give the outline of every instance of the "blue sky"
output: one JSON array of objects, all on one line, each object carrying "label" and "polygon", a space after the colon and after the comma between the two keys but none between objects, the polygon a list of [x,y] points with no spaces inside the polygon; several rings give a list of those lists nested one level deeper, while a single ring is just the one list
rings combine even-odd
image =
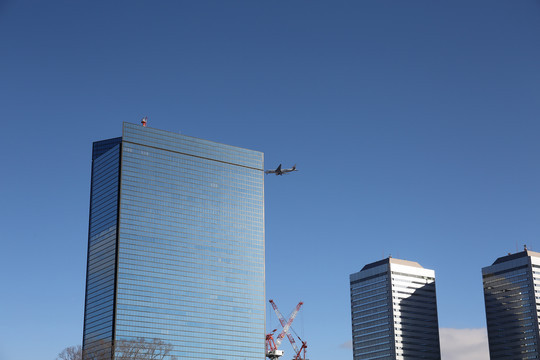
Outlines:
[{"label": "blue sky", "polygon": [[[267,297],[274,299],[285,315],[302,299],[306,304],[295,322],[297,331],[307,339],[309,358],[352,359],[352,353],[345,343],[351,340],[348,275],[387,255],[415,261],[436,271],[440,326],[449,330],[485,328],[480,269],[504,254],[527,247],[540,250],[540,141],[540,1],[456,0],[451,2],[415,1],[166,1],[158,2],[126,1],[0,1],[0,109],[2,114],[0,200],[0,360],[53,359],[64,347],[81,342],[85,276],[91,141],[120,136],[121,121],[136,122],[148,114],[149,126],[263,151],[267,168],[297,164],[300,171],[286,177],[266,176]],[[451,343],[442,359],[457,359]],[[268,313],[268,328],[277,326],[276,316]]]}]

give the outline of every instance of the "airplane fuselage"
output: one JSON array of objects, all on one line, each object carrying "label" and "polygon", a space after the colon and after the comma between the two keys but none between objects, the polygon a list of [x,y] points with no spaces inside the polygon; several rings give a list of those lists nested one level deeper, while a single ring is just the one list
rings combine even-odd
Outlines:
[{"label": "airplane fuselage", "polygon": [[265,171],[265,174],[270,174],[281,175],[295,171],[297,171],[296,166],[295,164],[292,168],[286,169],[281,169],[281,164],[274,170],[269,170]]}]

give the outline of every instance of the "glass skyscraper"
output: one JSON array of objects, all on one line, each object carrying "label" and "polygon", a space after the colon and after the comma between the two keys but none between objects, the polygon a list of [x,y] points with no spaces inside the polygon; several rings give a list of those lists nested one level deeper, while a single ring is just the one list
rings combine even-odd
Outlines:
[{"label": "glass skyscraper", "polygon": [[539,338],[540,298],[540,253],[527,250],[518,253],[500,257],[492,265],[482,269],[485,304],[490,357],[491,360],[503,359],[508,360],[515,360],[536,359],[540,358]]},{"label": "glass skyscraper", "polygon": [[440,360],[440,350],[435,282],[435,274],[433,270],[426,269],[415,262],[391,258],[387,258],[364,266],[361,271],[350,275],[351,314],[352,322],[353,352],[354,360],[403,360],[426,359]]},{"label": "glass skyscraper", "polygon": [[83,337],[83,348],[87,358],[98,352],[105,353],[107,358],[117,358],[120,343],[130,341],[165,344],[171,349],[165,359],[246,360],[265,358],[265,270],[263,153],[136,125],[124,123],[121,137],[95,142],[93,146],[86,292]]}]

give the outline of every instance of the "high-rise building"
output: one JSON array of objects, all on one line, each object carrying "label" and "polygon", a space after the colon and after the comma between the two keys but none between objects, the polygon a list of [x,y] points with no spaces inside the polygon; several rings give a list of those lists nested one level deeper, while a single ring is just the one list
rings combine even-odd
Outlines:
[{"label": "high-rise building", "polygon": [[483,284],[490,356],[491,360],[503,359],[508,360],[515,360],[536,359],[540,358],[540,331],[539,327],[540,309],[540,253],[526,250],[498,258],[492,265],[482,269]]},{"label": "high-rise building", "polygon": [[164,359],[244,360],[265,359],[265,271],[263,153],[136,125],[124,123],[121,137],[95,142],[93,146],[86,292],[83,337],[83,349],[88,359],[98,352],[114,359],[131,346],[143,352],[156,345],[168,354]]},{"label": "high-rise building", "polygon": [[425,269],[416,262],[391,258],[387,258],[367,265],[358,272],[350,275],[351,312],[352,322],[353,352],[354,360],[388,360],[441,359],[440,350],[435,282],[435,274],[433,270]]}]

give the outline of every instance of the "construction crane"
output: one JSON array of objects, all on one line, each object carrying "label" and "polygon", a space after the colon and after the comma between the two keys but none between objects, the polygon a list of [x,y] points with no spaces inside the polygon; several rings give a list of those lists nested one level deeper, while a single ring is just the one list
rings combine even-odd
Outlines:
[{"label": "construction crane", "polygon": [[292,337],[289,332],[290,327],[298,312],[303,304],[302,302],[299,302],[295,309],[290,316],[288,322],[284,319],[273,300],[269,300],[272,306],[278,315],[279,320],[283,328],[283,329],[276,339],[274,340],[273,336],[277,329],[275,329],[270,333],[266,335],[266,355],[269,359],[273,360],[277,360],[284,354],[284,350],[279,350],[278,348],[286,334],[291,342],[295,340]]},{"label": "construction crane", "polygon": [[284,350],[279,350],[276,348],[280,345],[280,341],[278,341],[277,345],[274,340],[273,336],[277,329],[274,329],[272,332],[266,335],[266,357],[267,357],[272,360],[276,360],[284,354]]},{"label": "construction crane", "polygon": [[296,332],[295,333],[295,334],[301,342],[302,344],[299,350],[295,345],[292,344],[295,351],[295,358],[294,356],[293,360],[309,360],[305,357],[306,355],[307,343],[300,338]]},{"label": "construction crane", "polygon": [[[302,344],[299,350],[298,347],[291,333],[287,331],[286,334],[294,350],[295,354],[293,360],[305,360],[305,354],[307,346],[307,343],[300,338],[295,331],[295,334]],[[294,329],[290,325],[294,319],[289,319],[288,323],[285,322],[285,319],[279,310],[276,304],[271,299],[270,302],[280,322],[284,329],[287,324],[288,324],[290,328],[294,333]],[[291,317],[295,317],[300,308],[304,304],[300,301],[296,308]],[[303,351],[303,357],[301,356]]]}]

